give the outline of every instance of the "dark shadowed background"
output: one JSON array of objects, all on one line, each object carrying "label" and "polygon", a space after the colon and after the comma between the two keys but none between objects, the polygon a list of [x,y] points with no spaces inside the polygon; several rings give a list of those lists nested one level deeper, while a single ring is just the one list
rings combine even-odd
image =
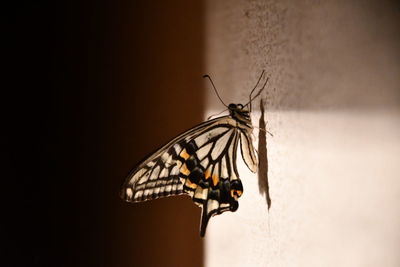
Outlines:
[{"label": "dark shadowed background", "polygon": [[6,84],[2,99],[3,116],[2,149],[6,156],[5,195],[3,203],[3,243],[6,255],[0,261],[5,266],[201,266],[203,261],[203,245],[198,232],[200,211],[188,197],[169,198],[140,204],[129,204],[120,199],[118,193],[125,176],[145,156],[182,131],[202,121],[203,107],[203,6],[199,1],[153,1],[89,2],[56,1],[52,2],[23,2],[4,9],[6,17],[5,30],[6,35],[5,50]]}]

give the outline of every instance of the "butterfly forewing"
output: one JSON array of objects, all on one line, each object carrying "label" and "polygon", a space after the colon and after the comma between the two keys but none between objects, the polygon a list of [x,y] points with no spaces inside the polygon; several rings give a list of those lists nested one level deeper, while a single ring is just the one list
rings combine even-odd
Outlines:
[{"label": "butterfly forewing", "polygon": [[157,151],[133,170],[124,183],[122,191],[122,197],[129,202],[139,202],[173,195],[186,194],[192,197],[193,201],[203,209],[201,223],[201,237],[205,234],[206,227],[211,216],[227,211],[235,211],[238,207],[238,198],[243,194],[243,189],[236,166],[236,156],[239,140],[243,159],[251,171],[256,172],[257,160],[252,143],[251,132],[252,128],[242,123],[232,115],[226,116],[205,122],[185,132]]},{"label": "butterfly forewing", "polygon": [[[123,186],[122,197],[129,202],[139,202],[167,196],[185,193],[182,190],[184,182],[180,173],[185,174],[186,170],[182,165],[188,158],[188,150],[191,151],[193,144],[201,146],[208,140],[220,135],[222,131],[226,131],[227,127],[219,127],[219,124],[226,121],[229,117],[221,118],[206,122],[182,134],[154,153],[147,159],[138,165],[131,173],[126,180]],[[195,143],[190,141],[196,137]],[[211,149],[212,143],[207,147]]]}]

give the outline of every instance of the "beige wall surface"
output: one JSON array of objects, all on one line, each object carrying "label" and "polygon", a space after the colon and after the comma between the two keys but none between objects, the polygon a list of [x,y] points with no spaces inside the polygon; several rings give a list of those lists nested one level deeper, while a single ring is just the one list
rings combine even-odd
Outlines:
[{"label": "beige wall surface", "polygon": [[[400,41],[399,6],[389,2],[368,1],[207,1],[206,12],[206,72],[211,75],[225,102],[245,103],[263,68],[270,80],[262,96],[265,102],[267,128],[274,136],[267,135],[268,177],[272,206],[268,212],[265,196],[259,192],[259,177],[250,173],[239,159],[239,170],[244,188],[238,212],[226,213],[211,219],[206,239],[206,266],[299,266],[400,266],[400,210],[398,205],[400,198]],[[223,108],[211,90],[208,96],[208,114],[215,114]],[[253,124],[258,125],[260,111],[254,111]]]}]

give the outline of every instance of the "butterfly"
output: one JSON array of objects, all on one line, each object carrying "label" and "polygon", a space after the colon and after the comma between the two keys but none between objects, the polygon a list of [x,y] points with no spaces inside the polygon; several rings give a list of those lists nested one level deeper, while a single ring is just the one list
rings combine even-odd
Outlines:
[{"label": "butterfly", "polygon": [[238,147],[240,147],[242,157],[249,170],[254,173],[257,171],[258,163],[252,137],[253,126],[251,120],[251,103],[253,99],[260,95],[268,81],[268,77],[261,89],[255,97],[251,97],[264,74],[264,70],[250,95],[250,101],[246,104],[225,104],[220,97],[209,75],[202,76],[209,79],[219,99],[228,109],[229,115],[219,117],[204,122],[184,132],[169,142],[139,164],[130,173],[122,186],[121,197],[128,202],[140,202],[174,195],[187,194],[192,198],[193,202],[202,208],[200,227],[200,236],[204,237],[209,220],[213,216],[228,211],[236,211],[239,205],[238,200],[243,193],[243,188],[236,165]]}]

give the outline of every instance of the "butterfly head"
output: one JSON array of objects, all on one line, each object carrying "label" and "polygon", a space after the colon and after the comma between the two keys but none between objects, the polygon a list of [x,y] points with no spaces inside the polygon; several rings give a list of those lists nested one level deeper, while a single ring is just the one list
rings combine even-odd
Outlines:
[{"label": "butterfly head", "polygon": [[230,103],[232,104],[229,104],[228,108],[231,116],[238,121],[246,124],[246,125],[250,123],[251,126],[250,112],[247,107],[248,106],[244,106],[241,104],[236,104]]}]

